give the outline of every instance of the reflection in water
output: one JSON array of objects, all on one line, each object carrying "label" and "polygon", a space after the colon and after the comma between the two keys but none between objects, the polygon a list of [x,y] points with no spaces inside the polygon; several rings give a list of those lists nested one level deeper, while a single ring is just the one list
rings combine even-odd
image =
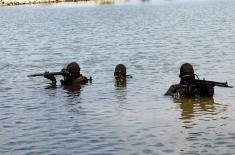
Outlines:
[{"label": "reflection in water", "polygon": [[198,121],[208,121],[215,120],[217,119],[217,115],[221,113],[222,112],[226,111],[226,108],[223,106],[217,103],[215,103],[213,98],[199,98],[195,97],[197,98],[184,98],[176,100],[173,101],[176,103],[180,103],[180,105],[179,106],[182,111],[181,112],[181,116],[180,118],[183,122],[183,127],[188,128],[192,128],[197,125]]},{"label": "reflection in water", "polygon": [[124,81],[117,81],[116,79],[115,84],[115,98],[117,99],[116,101],[118,104],[120,109],[120,107],[124,108],[123,107],[126,103],[126,98],[127,94],[126,87],[126,80]]},{"label": "reflection in water", "polygon": [[125,88],[126,86],[126,80],[117,80],[116,79],[115,84],[116,87]]},{"label": "reflection in water", "polygon": [[[78,115],[85,115],[85,113],[81,105],[81,91],[84,85],[81,86],[80,84],[73,84],[69,85],[66,85],[62,86],[65,91],[66,94],[67,92],[66,100],[67,100],[66,104],[67,103],[66,107],[67,106],[69,110],[68,110],[70,114],[72,114],[71,118],[72,117],[74,117]],[[75,127],[76,129],[78,128],[76,127]]]},{"label": "reflection in water", "polygon": [[116,90],[116,95],[115,95],[119,101],[124,100],[122,99],[126,98],[126,90],[125,92],[126,88],[126,80],[116,80],[115,83],[115,88],[117,91]]},{"label": "reflection in water", "polygon": [[[213,117],[219,113],[215,106],[216,104],[213,98],[201,98],[196,97],[192,98],[182,98],[174,101],[177,103],[180,103],[180,106],[181,110],[182,110],[180,119],[183,121],[183,127],[189,129],[189,128],[193,128],[197,125],[198,121],[198,120],[203,119],[206,121],[208,121],[205,119],[210,119],[208,120],[214,119],[211,117]],[[206,115],[210,115],[209,117]],[[203,117],[200,117],[201,116]]]},{"label": "reflection in water", "polygon": [[181,118],[179,119],[191,119],[195,117],[198,113],[198,115],[204,113],[206,114],[211,113],[215,113],[216,110],[214,100],[213,98],[181,98],[183,99],[175,100],[175,102],[181,103],[180,106],[181,110],[182,108]]},{"label": "reflection in water", "polygon": [[46,85],[45,89],[56,89],[57,87],[57,85],[53,85],[51,84],[47,86]]},{"label": "reflection in water", "polygon": [[[0,154],[92,154],[96,153],[105,154],[187,154],[226,154],[235,152],[235,135],[233,129],[235,127],[234,104],[228,104],[234,102],[234,91],[220,89],[215,97],[221,104],[207,102],[196,99],[183,100],[176,104],[170,104],[168,99],[162,96],[162,90],[166,89],[166,84],[174,81],[178,66],[186,61],[193,61],[200,70],[200,75],[207,75],[208,78],[227,79],[233,83],[235,82],[234,75],[231,71],[235,66],[234,36],[235,18],[234,10],[235,0],[217,0],[204,2],[190,3],[176,2],[170,3],[165,3],[141,5],[118,5],[87,7],[61,5],[61,7],[53,6],[29,6],[0,9],[0,33],[2,38],[0,44],[0,65],[2,70],[0,92],[1,123],[0,128],[1,141]],[[64,87],[59,85],[55,88],[42,90],[46,84],[42,84],[45,80],[30,80],[25,76],[36,70],[45,70],[49,67],[53,70],[59,70],[62,65],[73,60],[78,61],[89,74],[93,74],[97,77],[93,86]],[[115,81],[110,80],[111,67],[121,61],[130,66],[130,71],[136,78],[129,82],[115,86]],[[178,152],[181,147],[184,152]],[[46,146],[41,149],[37,146]],[[195,140],[194,132],[198,138]],[[194,127],[189,129],[184,127]]]},{"label": "reflection in water", "polygon": [[212,113],[214,113],[216,109],[215,108],[214,103],[214,99],[212,98],[183,98],[185,99],[180,99],[179,102],[181,103],[180,106],[181,110],[182,108],[181,119],[191,119],[195,117],[198,114],[206,112],[205,114]]},{"label": "reflection in water", "polygon": [[67,90],[68,94],[73,96],[74,95],[79,96],[80,95],[81,85],[79,84],[73,84],[69,85],[64,85],[63,88],[65,90]]},{"label": "reflection in water", "polygon": [[122,106],[122,104],[126,103],[126,78],[125,80],[121,79],[117,80],[115,80],[115,89],[117,90],[115,96],[117,99],[118,104],[119,102],[119,106]]},{"label": "reflection in water", "polygon": [[58,88],[62,88],[61,87],[65,90],[66,90],[69,95],[74,96],[74,95],[79,96],[80,95],[81,85],[79,84],[73,84],[69,85],[65,85],[61,86],[53,85],[46,86],[45,89],[49,89],[53,90]]},{"label": "reflection in water", "polygon": [[[234,147],[233,140],[230,141],[226,134],[227,134],[226,130],[218,130],[218,126],[226,126],[226,122],[230,122],[224,116],[222,119],[223,113],[228,110],[223,104],[215,103],[213,98],[199,98],[184,98],[174,101],[178,103],[181,110],[181,115],[180,119],[182,122],[183,131],[187,134],[184,135],[185,140],[183,148],[184,154],[217,154],[218,153],[207,153],[215,151],[213,149],[218,147],[223,148],[224,146],[229,148]],[[231,146],[227,145],[231,143]],[[202,153],[202,151],[206,151],[204,152]]]}]

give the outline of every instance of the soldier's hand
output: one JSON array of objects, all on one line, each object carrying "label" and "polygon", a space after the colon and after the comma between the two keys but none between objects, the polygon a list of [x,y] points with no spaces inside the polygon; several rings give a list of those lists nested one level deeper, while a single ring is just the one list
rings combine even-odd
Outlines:
[{"label": "soldier's hand", "polygon": [[69,73],[67,69],[64,68],[60,71],[63,73]]},{"label": "soldier's hand", "polygon": [[63,76],[67,78],[68,79],[72,78],[71,77],[71,76],[68,70],[63,68],[61,71],[61,72],[65,74]]},{"label": "soldier's hand", "polygon": [[56,83],[56,77],[55,79],[54,75],[50,75],[49,72],[45,72],[44,74],[44,78],[46,78],[52,81],[52,83]]}]

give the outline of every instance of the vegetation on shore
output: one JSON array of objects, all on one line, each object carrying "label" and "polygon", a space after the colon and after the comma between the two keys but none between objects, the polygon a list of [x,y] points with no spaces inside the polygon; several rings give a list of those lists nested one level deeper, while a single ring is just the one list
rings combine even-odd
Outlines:
[{"label": "vegetation on shore", "polygon": [[53,3],[68,2],[92,2],[100,4],[111,4],[117,1],[115,0],[0,0],[0,6],[5,6],[20,5],[34,4],[49,3]]}]

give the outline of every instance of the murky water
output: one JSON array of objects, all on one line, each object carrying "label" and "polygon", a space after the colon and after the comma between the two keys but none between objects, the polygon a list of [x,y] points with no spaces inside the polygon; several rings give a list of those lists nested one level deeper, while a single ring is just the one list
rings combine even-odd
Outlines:
[{"label": "murky water", "polygon": [[[174,100],[163,95],[170,85],[179,81],[178,75],[180,65],[185,62],[189,62],[193,64],[199,77],[222,82],[226,81],[235,86],[235,0],[176,1],[172,0],[146,3],[111,5],[88,5],[82,6],[74,4],[45,5],[6,7],[0,7],[0,68],[1,72],[0,81],[0,155],[18,154],[114,154],[235,154],[235,148],[235,89],[220,88],[216,86],[214,99],[194,99]],[[82,74],[93,77],[93,83],[84,86],[79,90],[72,90],[61,87],[58,82],[57,88],[48,88],[50,82],[43,78],[28,78],[27,75],[47,71],[58,71],[71,61],[79,62]],[[116,87],[113,78],[113,71],[117,63],[124,63],[133,78],[128,80],[126,87]]]}]

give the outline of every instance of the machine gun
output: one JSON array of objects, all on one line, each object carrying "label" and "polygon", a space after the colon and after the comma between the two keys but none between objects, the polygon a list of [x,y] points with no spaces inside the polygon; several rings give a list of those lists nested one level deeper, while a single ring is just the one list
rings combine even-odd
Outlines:
[{"label": "machine gun", "polygon": [[179,94],[181,96],[201,96],[212,97],[214,94],[214,86],[224,87],[229,88],[233,88],[233,86],[229,86],[227,82],[222,82],[208,81],[204,79],[202,80],[200,80],[196,74],[194,75],[197,77],[196,79],[188,78],[190,80],[185,80],[185,78],[182,82],[181,80],[181,84],[177,86],[176,91],[177,93],[175,94]]},{"label": "machine gun", "polygon": [[195,84],[207,85],[216,86],[222,87],[233,88],[233,86],[229,86],[227,82],[222,82],[208,81],[204,79],[203,80],[197,79],[195,79]]},{"label": "machine gun", "polygon": [[226,80],[226,82],[222,82],[208,81],[203,78],[203,80],[199,79],[198,75],[196,74],[193,75],[196,77],[194,77],[191,75],[184,75],[184,80],[182,80],[183,83],[187,85],[189,84],[200,85],[205,85],[215,87],[213,86],[225,87],[229,88],[233,88],[233,86],[229,86],[227,82]]}]

